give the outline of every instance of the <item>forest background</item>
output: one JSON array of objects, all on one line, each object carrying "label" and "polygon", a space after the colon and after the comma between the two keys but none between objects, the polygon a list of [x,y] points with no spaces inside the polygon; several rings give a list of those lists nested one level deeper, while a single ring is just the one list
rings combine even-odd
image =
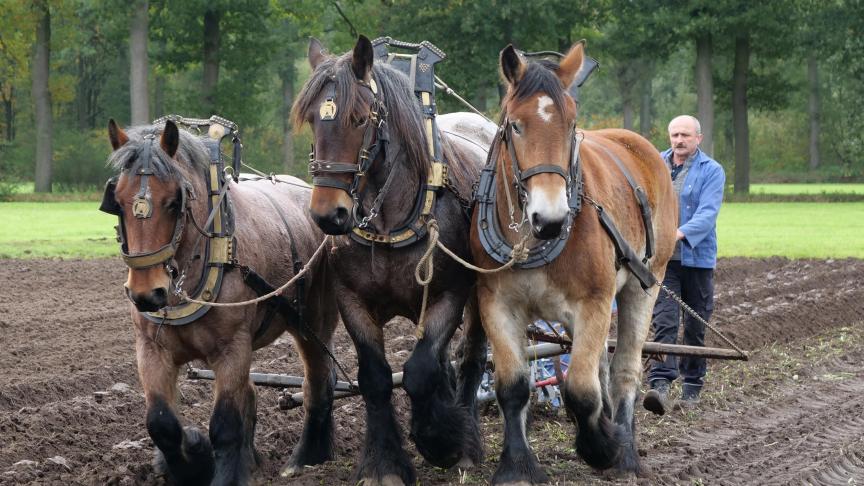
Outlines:
[{"label": "forest background", "polygon": [[[309,72],[306,54],[309,36],[317,37],[335,54],[351,49],[359,33],[374,38],[383,34],[411,42],[429,40],[449,55],[436,72],[452,88],[495,119],[501,92],[497,53],[509,43],[527,51],[554,50],[565,52],[576,40],[587,39],[587,52],[602,65],[582,88],[579,124],[582,128],[625,127],[642,133],[661,150],[667,147],[666,125],[675,114],[693,114],[703,122],[703,149],[723,164],[731,191],[742,197],[755,182],[864,182],[864,0],[674,0],[670,1],[458,0],[324,0],[1,0],[0,19],[0,201],[30,185],[36,192],[97,191],[109,175],[105,162],[110,149],[105,128],[109,117],[124,125],[147,123],[167,113],[203,118],[216,113],[240,124],[246,162],[262,170],[305,176],[310,135],[307,129],[295,131],[286,115]],[[439,113],[466,110],[453,99],[438,93]]]}]

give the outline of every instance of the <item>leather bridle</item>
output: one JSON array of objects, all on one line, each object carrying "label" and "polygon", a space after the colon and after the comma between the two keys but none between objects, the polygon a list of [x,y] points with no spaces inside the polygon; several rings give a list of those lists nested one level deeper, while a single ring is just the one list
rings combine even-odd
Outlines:
[{"label": "leather bridle", "polygon": [[[120,176],[115,176],[108,180],[100,207],[101,211],[118,216],[117,237],[118,241],[121,245],[121,255],[125,264],[131,269],[136,270],[144,269],[169,263],[174,257],[184,230],[187,216],[190,206],[190,200],[194,199],[191,186],[186,180],[181,183],[179,211],[171,238],[168,243],[156,250],[150,252],[130,253],[128,248],[123,210],[116,201],[115,196],[116,186]],[[150,133],[144,137],[144,143],[136,152],[136,161],[128,171],[129,176],[140,175],[140,188],[134,197],[132,205],[133,216],[137,219],[148,219],[152,217],[153,209],[152,197],[149,185],[149,177],[155,175],[151,160],[155,136]]]},{"label": "leather bridle", "polygon": [[[359,214],[362,196],[359,192],[360,183],[378,156],[383,153],[386,158],[386,146],[389,141],[386,124],[386,110],[382,99],[378,96],[377,87],[373,81],[368,83],[358,79],[357,83],[369,89],[373,98],[365,124],[363,140],[357,154],[355,162],[348,162],[319,159],[315,157],[315,147],[313,143],[309,158],[308,170],[312,178],[313,186],[335,188],[345,191],[352,199],[354,206],[352,214],[355,225],[363,229],[376,214],[383,197],[383,191],[376,197],[376,201],[367,217],[360,219]],[[327,85],[324,99],[320,109],[321,121],[334,124],[338,119],[335,115],[337,108],[335,102],[335,90],[336,84],[334,80]],[[352,180],[349,184],[331,176],[333,174],[353,174]]]}]

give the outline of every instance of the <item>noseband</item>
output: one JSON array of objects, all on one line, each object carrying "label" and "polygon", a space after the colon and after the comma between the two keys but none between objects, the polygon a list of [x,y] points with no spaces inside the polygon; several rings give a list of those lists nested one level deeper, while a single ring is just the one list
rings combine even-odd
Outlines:
[{"label": "noseband", "polygon": [[[353,216],[355,225],[364,227],[377,212],[377,208],[373,207],[370,215],[361,220],[358,213],[360,205],[361,196],[358,192],[360,182],[380,153],[386,153],[386,145],[389,140],[386,128],[386,110],[382,100],[378,95],[378,90],[373,78],[369,83],[358,80],[357,83],[369,89],[372,93],[373,97],[368,116],[361,146],[356,157],[356,162],[346,162],[317,159],[315,155],[315,147],[313,143],[308,166],[308,170],[313,179],[313,186],[335,188],[347,192],[354,202]],[[336,122],[336,115],[338,108],[335,102],[335,92],[336,84],[334,80],[327,85],[324,102],[320,106],[319,113],[323,122]],[[327,174],[353,174],[352,183],[346,183]]]},{"label": "noseband", "polygon": [[[578,185],[581,192],[581,166],[578,160],[578,148],[582,139],[576,132],[572,133],[569,156],[569,171],[565,172],[559,165],[551,164],[541,164],[522,171],[515,150],[513,140],[513,123],[505,118],[501,132],[500,141],[507,146],[514,175],[514,184],[518,193],[521,210],[527,202],[527,190],[526,183],[529,178],[542,173],[550,173],[560,175],[565,181],[568,203],[573,195],[573,186]],[[576,197],[575,213],[579,211],[582,198]]]},{"label": "noseband", "polygon": [[[116,228],[118,241],[121,245],[121,255],[126,265],[131,269],[139,270],[169,263],[174,257],[184,230],[189,200],[193,199],[191,185],[183,180],[181,191],[180,213],[177,217],[171,239],[167,244],[152,252],[130,253],[128,249],[123,211],[116,201],[115,196],[116,186],[120,176],[114,176],[107,182],[102,202],[99,209],[104,212],[118,216],[119,220]],[[151,158],[155,135],[149,134],[144,137],[142,147],[137,150],[135,162],[128,171],[129,175],[140,175],[140,189],[134,197],[132,204],[132,211],[135,218],[143,220],[151,219],[153,211],[152,195],[149,186],[149,177],[155,175],[152,165]]]}]

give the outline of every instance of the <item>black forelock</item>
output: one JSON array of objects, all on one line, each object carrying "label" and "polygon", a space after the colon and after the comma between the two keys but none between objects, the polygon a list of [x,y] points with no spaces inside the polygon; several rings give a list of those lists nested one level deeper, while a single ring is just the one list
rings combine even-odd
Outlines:
[{"label": "black forelock", "polygon": [[524,100],[538,93],[543,93],[550,97],[559,113],[563,113],[563,108],[565,105],[565,97],[569,95],[556,74],[559,68],[559,64],[549,60],[542,59],[534,61],[527,61],[526,66],[525,73],[515,86],[510,98],[517,101]]}]

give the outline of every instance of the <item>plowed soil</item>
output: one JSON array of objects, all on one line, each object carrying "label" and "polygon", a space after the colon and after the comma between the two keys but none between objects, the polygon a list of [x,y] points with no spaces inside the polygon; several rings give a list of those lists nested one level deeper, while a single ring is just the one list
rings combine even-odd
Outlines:
[{"label": "plowed soil", "polygon": [[[817,261],[776,259],[725,259],[718,264],[715,324],[752,356],[748,363],[711,361],[700,407],[657,417],[640,410],[636,420],[646,476],[636,481],[641,484],[864,484],[864,307],[864,260]],[[3,261],[0,267],[0,484],[162,484],[151,465],[152,445],[144,427],[143,397],[137,379],[129,308],[121,289],[125,274],[122,263],[114,259],[83,261]],[[284,480],[278,474],[299,436],[302,410],[281,411],[277,406],[279,391],[260,388],[256,443],[264,462],[253,478],[263,484],[349,484],[364,432],[363,404],[357,397],[336,402],[336,461],[310,469],[298,477]],[[562,412],[535,405],[529,437],[550,477],[562,484],[614,484],[622,481],[589,469],[573,450],[573,429]],[[486,484],[494,471],[501,448],[501,420],[492,405],[482,417],[487,461],[473,471],[439,470],[423,463],[409,443],[421,484]],[[212,398],[210,383],[181,379],[181,409],[186,422],[207,429]],[[288,336],[257,353],[253,371],[300,375],[303,369]],[[415,341],[411,324],[396,320],[387,327],[388,351],[394,371],[400,369]],[[334,351],[352,375],[356,370],[355,354],[346,333],[339,329]],[[404,428],[409,403],[400,389],[393,398]],[[707,345],[724,347],[713,335]]]}]

